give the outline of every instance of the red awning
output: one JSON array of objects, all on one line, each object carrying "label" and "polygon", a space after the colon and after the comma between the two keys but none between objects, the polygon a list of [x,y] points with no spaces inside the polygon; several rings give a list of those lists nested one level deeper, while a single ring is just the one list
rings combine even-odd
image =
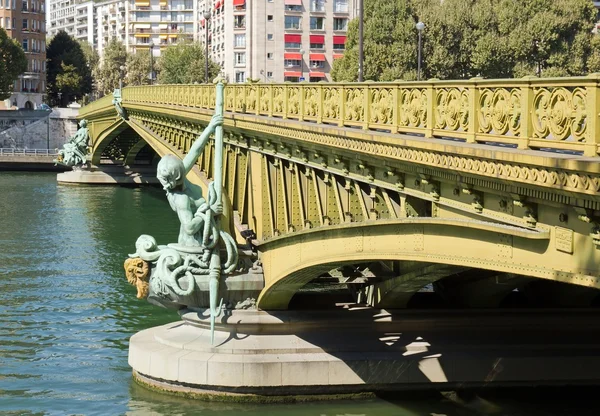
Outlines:
[{"label": "red awning", "polygon": [[326,61],[326,59],[324,54],[310,54],[310,61]]},{"label": "red awning", "polygon": [[301,43],[301,35],[297,34],[285,34],[284,37],[286,43]]},{"label": "red awning", "polygon": [[302,4],[302,0],[285,0],[285,5],[294,5],[301,6]]},{"label": "red awning", "polygon": [[302,54],[296,53],[285,53],[284,55],[284,59],[293,60],[302,60]]},{"label": "red awning", "polygon": [[285,71],[284,74],[285,77],[301,77],[302,75],[302,73],[301,72],[291,71]]},{"label": "red awning", "polygon": [[333,54],[333,59],[336,60],[334,59],[339,59],[343,57],[345,55],[341,54]]},{"label": "red awning", "polygon": [[204,27],[205,27],[206,20],[204,19],[202,19],[201,22],[201,26]]},{"label": "red awning", "polygon": [[217,1],[215,5],[215,9],[219,9],[221,5],[221,1]]},{"label": "red awning", "polygon": [[310,72],[309,75],[310,77],[315,78],[326,78],[325,73],[321,72]]},{"label": "red awning", "polygon": [[325,42],[325,36],[321,35],[310,35],[310,43],[313,44],[324,44]]},{"label": "red awning", "polygon": [[333,44],[345,44],[346,40],[346,36],[333,36]]},{"label": "red awning", "polygon": [[237,7],[238,6],[243,6],[245,4],[245,0],[233,0],[233,5]]}]

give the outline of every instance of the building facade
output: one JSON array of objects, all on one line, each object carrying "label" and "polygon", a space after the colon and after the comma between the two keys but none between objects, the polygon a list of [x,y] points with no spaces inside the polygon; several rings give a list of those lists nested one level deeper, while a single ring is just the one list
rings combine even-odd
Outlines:
[{"label": "building facade", "polygon": [[210,58],[219,64],[230,82],[244,82],[249,78],[258,79],[264,82],[303,81],[329,81],[333,60],[343,56],[348,22],[356,15],[355,4],[357,0],[142,0],[108,1],[49,0],[51,9],[49,15],[50,36],[62,29],[78,39],[84,39],[93,44],[101,56],[107,43],[114,37],[122,41],[130,52],[148,51],[154,56],[160,56],[160,50],[183,39],[199,41],[208,45]]},{"label": "building facade", "polygon": [[46,36],[45,5],[43,0],[0,0],[0,26],[7,31],[9,37],[15,39],[23,46],[27,59],[27,71],[19,76],[14,85],[14,92],[9,99],[0,102],[0,109],[17,108],[36,109],[42,104],[45,95],[46,81],[46,50],[45,40]]},{"label": "building facade", "polygon": [[[356,15],[355,0],[200,0],[199,5],[200,14],[199,19],[201,28],[209,27],[208,34],[200,35],[202,41],[208,37],[210,57],[222,67],[225,74],[231,82],[245,82],[248,78],[257,79],[264,82],[303,81],[330,81],[330,72],[334,60],[342,56],[344,52],[348,22]],[[203,16],[205,10],[210,10],[210,19],[206,23]]]}]

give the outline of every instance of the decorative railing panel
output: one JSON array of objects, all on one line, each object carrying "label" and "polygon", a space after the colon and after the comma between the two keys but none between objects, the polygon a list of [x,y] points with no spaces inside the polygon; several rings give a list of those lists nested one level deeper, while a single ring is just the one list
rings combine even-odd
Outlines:
[{"label": "decorative railing panel", "polygon": [[[417,133],[427,138],[438,137],[458,139],[474,143],[498,143],[522,149],[541,148],[582,152],[588,156],[597,155],[600,142],[600,131],[598,125],[600,114],[600,74],[584,77],[543,79],[532,77],[517,79],[487,80],[476,78],[464,81],[439,81],[383,83],[334,83],[232,84],[225,89],[225,110],[234,113],[243,113],[351,127],[398,133]],[[175,106],[212,109],[215,99],[213,85],[160,85],[124,88],[123,95],[123,106],[136,104],[160,106]],[[111,97],[103,97],[80,110],[82,117],[111,105]]]}]

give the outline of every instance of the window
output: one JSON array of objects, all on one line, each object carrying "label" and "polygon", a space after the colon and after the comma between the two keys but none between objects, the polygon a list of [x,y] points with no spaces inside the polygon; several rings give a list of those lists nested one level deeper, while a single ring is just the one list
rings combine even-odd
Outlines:
[{"label": "window", "polygon": [[267,59],[273,59],[273,53],[267,53]]},{"label": "window", "polygon": [[334,13],[347,13],[348,11],[348,0],[334,0]]},{"label": "window", "polygon": [[235,34],[234,36],[235,44],[234,42],[235,47],[242,48],[246,46],[246,35],[244,34]]},{"label": "window", "polygon": [[298,12],[302,12],[302,6],[300,5],[285,5],[285,11]]},{"label": "window", "polygon": [[310,4],[311,10],[311,12],[325,12],[325,5],[323,0],[311,0]]},{"label": "window", "polygon": [[23,19],[22,24],[22,29],[26,29],[24,30],[28,29],[28,21],[27,19]]},{"label": "window", "polygon": [[245,76],[245,72],[236,72],[235,75],[235,79],[236,83],[241,83],[245,82],[246,77]]},{"label": "window", "polygon": [[345,31],[347,30],[347,26],[348,20],[345,18],[334,18],[333,21],[333,30],[338,31]]},{"label": "window", "polygon": [[297,30],[301,28],[301,17],[297,16],[285,16],[285,29],[292,29]]},{"label": "window", "polygon": [[285,59],[287,60],[284,60],[284,66],[287,67],[294,67],[302,65],[300,60],[289,59]]},{"label": "window", "polygon": [[24,51],[28,51],[28,39],[23,39],[22,42],[22,46]]},{"label": "window", "polygon": [[273,15],[267,15],[267,21],[269,22],[273,22]]},{"label": "window", "polygon": [[26,0],[22,1],[22,11],[28,11],[28,5]]},{"label": "window", "polygon": [[268,41],[272,41],[273,39],[273,34],[267,34],[267,39]]},{"label": "window", "polygon": [[310,49],[324,49],[324,43],[311,43],[310,45]]},{"label": "window", "polygon": [[241,15],[237,16],[234,16],[234,27],[237,28],[245,28],[245,15]]},{"label": "window", "polygon": [[310,68],[324,68],[324,61],[315,61],[311,60],[310,63]]},{"label": "window", "polygon": [[323,17],[311,17],[310,20],[310,30],[324,30],[324,26],[325,20]]},{"label": "window", "polygon": [[272,78],[273,76],[273,72],[267,72],[267,78]]},{"label": "window", "polygon": [[5,22],[5,28],[9,30],[10,30],[11,26],[10,28],[10,19],[11,18],[7,17],[5,19],[6,24]]},{"label": "window", "polygon": [[234,53],[235,64],[236,66],[241,65],[243,65],[242,66],[246,64],[246,53],[244,52],[238,52]]},{"label": "window", "polygon": [[300,49],[301,45],[301,43],[291,42],[285,42],[285,49]]},{"label": "window", "polygon": [[299,77],[286,76],[284,79],[285,82],[299,82]]}]

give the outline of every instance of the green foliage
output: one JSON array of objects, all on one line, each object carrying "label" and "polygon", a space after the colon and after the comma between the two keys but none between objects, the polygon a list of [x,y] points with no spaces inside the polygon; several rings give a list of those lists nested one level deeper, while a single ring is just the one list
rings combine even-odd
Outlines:
[{"label": "green foliage", "polygon": [[125,47],[122,42],[115,38],[111,38],[110,42],[105,46],[102,62],[98,70],[97,79],[96,77],[98,91],[105,95],[112,94],[114,90],[119,88],[119,82],[122,78],[124,72],[120,69],[121,66],[125,67],[127,59],[127,53]]},{"label": "green foliage", "polygon": [[74,65],[67,65],[63,62],[61,65],[62,72],[56,76],[56,88],[64,94],[70,95],[74,95],[78,89],[81,83],[82,79],[81,75],[78,74],[77,69]]},{"label": "green foliage", "polygon": [[133,54],[129,54],[127,57],[127,71],[125,80],[127,85],[146,85],[150,84],[150,80],[151,66],[152,64],[149,51],[143,51]]},{"label": "green foliage", "polygon": [[[46,54],[47,58],[47,94],[52,105],[62,104],[63,105],[71,101],[82,97],[92,91],[92,84],[93,78],[84,53],[79,43],[63,31],[59,31],[50,41],[48,45]],[[68,85],[68,89],[63,91],[56,80],[60,79],[61,85],[65,86]],[[66,79],[69,76],[76,76],[77,83]],[[62,94],[59,104],[58,93]]]},{"label": "green foliage", "polygon": [[14,81],[19,75],[27,70],[27,62],[25,54],[21,46],[14,40],[8,37],[6,31],[2,28],[0,28],[0,101],[8,98],[12,95]]},{"label": "green foliage", "polygon": [[[600,69],[600,42],[591,32],[596,20],[596,11],[592,3],[586,0],[444,0],[371,0],[365,3],[364,36],[365,80],[388,81],[397,79],[412,80],[416,79],[418,35],[415,25],[420,19],[426,24],[423,34],[423,78],[462,79],[478,76],[487,78],[520,77],[527,75],[560,76],[582,75]],[[335,81],[356,81],[358,76],[358,20],[350,22],[344,57],[333,62],[332,76]]]},{"label": "green foliage", "polygon": [[[186,42],[182,41],[175,45],[169,46],[161,52],[161,56],[158,62],[158,66],[159,72],[158,79],[161,84],[174,84],[201,83],[205,82],[205,61],[204,46],[197,42]],[[219,65],[209,60],[209,82],[217,76],[220,71]]]},{"label": "green foliage", "polygon": [[78,40],[79,43],[85,57],[87,64],[90,69],[92,76],[94,80],[96,79],[100,60],[98,52],[93,48],[93,46],[86,41],[82,40]]}]

